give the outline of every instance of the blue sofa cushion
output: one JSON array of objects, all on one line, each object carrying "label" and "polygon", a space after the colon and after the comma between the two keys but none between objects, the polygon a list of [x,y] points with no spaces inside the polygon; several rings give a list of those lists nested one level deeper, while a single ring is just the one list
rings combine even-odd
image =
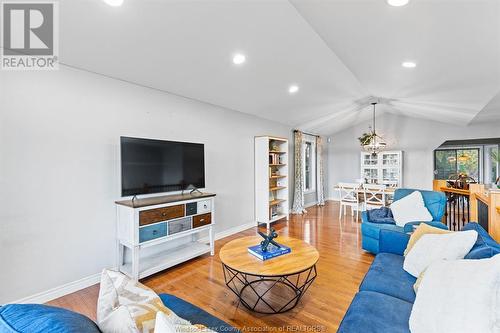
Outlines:
[{"label": "blue sofa cushion", "polygon": [[379,252],[386,253],[390,253],[398,255],[403,256],[408,243],[410,238],[410,234],[403,233],[387,230],[381,230],[380,234],[379,243]]},{"label": "blue sofa cushion", "polygon": [[412,304],[394,297],[370,291],[362,291],[357,293],[341,323],[337,333],[409,333],[409,319],[412,307]]},{"label": "blue sofa cushion", "polygon": [[200,324],[205,326],[217,332],[238,332],[238,330],[225,322],[213,316],[207,312],[184,300],[175,296],[168,294],[158,294],[164,304],[173,311],[179,316],[189,321],[194,324]]},{"label": "blue sofa cushion", "polygon": [[464,231],[469,230],[473,230],[477,231],[478,235],[476,242],[471,250],[465,257],[465,259],[482,259],[489,258],[495,255],[500,253],[500,245],[487,233],[485,229],[481,227],[478,223],[470,222],[465,225],[462,230]]},{"label": "blue sofa cushion", "polygon": [[379,253],[375,258],[370,268],[360,286],[359,291],[372,291],[395,297],[402,300],[413,303],[416,297],[413,286],[417,279],[407,273],[403,268],[404,257],[399,255],[388,253]]},{"label": "blue sofa cushion", "polygon": [[39,304],[9,304],[0,308],[0,333],[13,333],[22,332],[39,333],[43,332],[60,333],[79,333],[83,332],[90,333],[99,333],[100,331],[95,323],[88,318],[80,314],[65,309]]}]

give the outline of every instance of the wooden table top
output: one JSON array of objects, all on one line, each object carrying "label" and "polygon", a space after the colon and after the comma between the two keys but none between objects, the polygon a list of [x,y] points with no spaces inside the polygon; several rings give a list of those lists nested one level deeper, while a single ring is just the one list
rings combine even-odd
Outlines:
[{"label": "wooden table top", "polygon": [[254,275],[265,276],[282,276],[294,274],[305,270],[315,265],[319,258],[319,254],[315,247],[301,240],[284,236],[280,236],[274,240],[280,244],[285,245],[291,248],[291,253],[274,258],[262,261],[248,252],[248,247],[260,244],[262,237],[258,236],[248,236],[231,241],[224,245],[220,250],[219,255],[222,263],[231,268],[240,272]]}]

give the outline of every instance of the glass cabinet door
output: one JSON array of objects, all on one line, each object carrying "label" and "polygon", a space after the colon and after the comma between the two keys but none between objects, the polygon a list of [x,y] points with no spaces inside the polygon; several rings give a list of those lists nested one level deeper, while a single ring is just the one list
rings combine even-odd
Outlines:
[{"label": "glass cabinet door", "polygon": [[399,179],[399,170],[396,168],[384,168],[383,170],[382,179],[384,183],[390,183],[397,182]]},{"label": "glass cabinet door", "polygon": [[382,162],[382,166],[385,167],[389,167],[394,166],[394,167],[399,165],[399,154],[395,153],[382,153],[381,156]]},{"label": "glass cabinet door", "polygon": [[364,177],[367,181],[369,183],[374,184],[378,182],[378,169],[374,168],[365,168],[363,173]]},{"label": "glass cabinet door", "polygon": [[376,166],[378,163],[378,156],[373,156],[370,154],[364,154],[363,157],[363,165],[366,166]]}]

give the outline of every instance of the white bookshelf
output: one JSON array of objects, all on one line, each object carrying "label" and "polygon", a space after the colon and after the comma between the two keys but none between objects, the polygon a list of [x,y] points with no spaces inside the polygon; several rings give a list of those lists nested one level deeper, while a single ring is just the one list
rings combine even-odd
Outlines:
[{"label": "white bookshelf", "polygon": [[371,153],[361,152],[361,179],[366,179],[368,183],[383,184],[395,187],[403,187],[403,151],[383,151],[374,156]]},{"label": "white bookshelf", "polygon": [[288,145],[288,140],[284,138],[265,136],[255,137],[255,214],[257,223],[261,223],[266,224],[267,228],[274,222],[284,218],[288,219],[289,213],[289,181],[288,168],[289,164]]}]

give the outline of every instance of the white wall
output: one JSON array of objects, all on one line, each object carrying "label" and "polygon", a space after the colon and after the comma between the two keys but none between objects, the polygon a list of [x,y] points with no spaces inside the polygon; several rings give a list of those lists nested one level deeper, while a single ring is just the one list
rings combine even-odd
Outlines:
[{"label": "white wall", "polygon": [[217,232],[254,221],[253,136],[269,134],[284,137],[291,137],[291,128],[248,115],[84,72],[63,68],[56,72],[2,72],[0,76],[0,223],[0,303],[12,301],[98,273],[102,268],[115,266],[115,212],[114,201],[119,196],[118,161],[119,135],[130,136],[205,143],[206,154],[206,189],[217,193]]},{"label": "white wall", "polygon": [[[500,122],[463,126],[455,126],[432,121],[388,114],[377,117],[377,132],[383,136],[389,144],[388,150],[404,150],[404,186],[413,188],[432,189],[433,171],[433,150],[447,140],[500,137]],[[333,188],[339,181],[352,181],[360,177],[360,148],[358,138],[362,133],[367,131],[369,124],[365,122],[330,136],[331,140],[328,151],[328,186],[330,199],[335,196]]]}]

